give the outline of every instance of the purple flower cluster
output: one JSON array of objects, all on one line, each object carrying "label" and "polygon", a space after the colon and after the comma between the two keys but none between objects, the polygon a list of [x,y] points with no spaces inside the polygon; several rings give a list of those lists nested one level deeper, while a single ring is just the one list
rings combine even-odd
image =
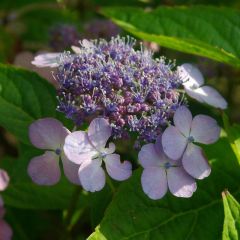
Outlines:
[{"label": "purple flower cluster", "polygon": [[138,50],[134,50],[135,40],[129,37],[125,38],[116,37],[111,39],[109,42],[102,39],[98,41],[96,40],[91,41],[83,40],[76,54],[72,54],[68,56],[67,61],[61,62],[55,77],[59,83],[58,97],[59,101],[58,110],[64,113],[68,118],[73,119],[78,126],[84,122],[98,116],[108,119],[113,130],[113,137],[120,138],[127,136],[129,131],[137,132],[141,140],[150,141],[155,140],[158,134],[162,131],[162,127],[167,124],[175,111],[181,103],[182,98],[180,98],[177,89],[182,82],[180,77],[178,71],[173,70],[174,64],[170,62],[168,64],[164,58],[158,59],[153,59],[151,53],[144,49]]}]

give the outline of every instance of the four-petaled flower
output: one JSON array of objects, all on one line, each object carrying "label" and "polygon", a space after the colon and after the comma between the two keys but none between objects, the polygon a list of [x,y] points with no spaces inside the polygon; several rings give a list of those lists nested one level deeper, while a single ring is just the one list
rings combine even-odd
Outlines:
[{"label": "four-petaled flower", "polygon": [[164,153],[162,147],[162,139],[161,134],[157,139],[155,144],[152,143],[144,145],[139,153],[138,158],[140,163],[144,169],[141,177],[141,181],[143,190],[150,198],[155,200],[163,197],[166,193],[169,187],[170,192],[174,195],[178,197],[182,197],[187,198],[191,197],[194,192],[195,192],[197,187],[194,178],[187,174],[182,165],[180,160],[176,161],[170,160]]},{"label": "four-petaled flower", "polygon": [[223,109],[227,109],[227,104],[226,100],[222,97],[218,91],[212,87],[204,85],[204,79],[202,74],[197,68],[190,64],[184,63],[186,64],[181,65],[179,68],[180,75],[183,81],[183,85],[187,94],[191,97],[202,103],[206,103],[217,108]]},{"label": "four-petaled flower", "polygon": [[182,164],[187,173],[193,177],[198,179],[202,179],[210,175],[211,169],[208,163],[203,154],[202,149],[198,146],[193,143],[195,142],[205,144],[209,144],[213,143],[218,140],[220,133],[220,128],[217,123],[214,119],[208,116],[204,115],[197,115],[192,120],[192,115],[190,111],[184,106],[180,106],[177,110],[174,115],[174,122],[175,126],[170,126],[163,132],[162,139],[163,150],[170,159],[175,160],[182,158]]},{"label": "four-petaled flower", "polygon": [[102,167],[101,168],[103,162],[105,163],[106,171],[113,179],[121,181],[126,179],[130,177],[132,168],[130,162],[126,161],[122,162],[120,160],[120,156],[114,153],[115,151],[115,146],[112,142],[107,149],[106,144],[111,135],[111,128],[107,120],[103,118],[95,118],[90,124],[87,132],[81,131],[77,131],[70,134],[66,137],[64,147],[64,151],[67,157],[73,162],[80,165],[78,173],[81,184],[85,190],[93,192],[101,190],[104,187],[106,179],[105,173]]},{"label": "four-petaled flower", "polygon": [[40,119],[32,123],[29,128],[29,135],[31,143],[37,148],[46,150],[44,154],[40,156],[34,157],[30,162],[28,166],[28,173],[34,182],[40,185],[54,185],[59,181],[61,176],[61,172],[59,164],[59,158],[61,158],[65,175],[69,181],[75,184],[80,184],[77,174],[78,169],[78,165],[68,160],[62,149],[66,136],[71,133],[68,129],[63,126],[61,122],[53,118],[43,118],[45,119]]}]

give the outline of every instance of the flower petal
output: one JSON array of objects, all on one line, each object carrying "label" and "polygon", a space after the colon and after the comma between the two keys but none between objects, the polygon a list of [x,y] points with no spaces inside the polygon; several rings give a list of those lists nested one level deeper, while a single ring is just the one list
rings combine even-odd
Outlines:
[{"label": "flower petal", "polygon": [[63,170],[66,177],[71,183],[75,184],[80,185],[80,179],[79,181],[78,171],[80,166],[79,165],[74,163],[67,158],[64,153],[61,154],[61,158],[63,165]]},{"label": "flower petal", "polygon": [[54,153],[55,152],[46,151],[43,155],[35,157],[31,160],[28,166],[28,173],[30,176],[33,182],[40,185],[53,185],[57,183],[60,179],[61,174],[59,164],[59,156]]},{"label": "flower petal", "polygon": [[80,48],[76,46],[71,46],[72,51],[77,54],[81,54],[82,52],[81,48]]},{"label": "flower petal", "polygon": [[178,160],[182,155],[186,147],[187,143],[187,138],[182,135],[177,128],[173,126],[169,126],[163,133],[162,138],[162,143],[163,149],[165,153],[170,159],[174,160]]},{"label": "flower petal", "polygon": [[52,67],[50,68],[58,67],[60,64],[61,53],[43,53],[45,54],[41,54],[35,57],[33,61],[31,63],[36,66],[39,67]]},{"label": "flower petal", "polygon": [[204,99],[203,101],[201,94],[198,93],[198,89],[200,88],[193,89],[185,87],[185,92],[192,98],[196,100],[201,103],[204,103]]},{"label": "flower petal", "polygon": [[105,178],[105,173],[101,166],[101,160],[99,159],[93,159],[95,160],[84,161],[81,165],[78,172],[81,184],[86,191],[88,191],[92,192],[99,191],[104,187],[106,179]]},{"label": "flower petal", "polygon": [[176,111],[174,115],[174,123],[175,125],[182,134],[187,137],[189,136],[192,120],[192,115],[188,108],[184,106],[180,106]]},{"label": "flower petal", "polygon": [[141,178],[141,182],[144,193],[148,195],[148,197],[154,200],[161,199],[166,193],[168,188],[167,185],[167,181],[166,174],[165,170],[159,167],[151,167],[144,169]]},{"label": "flower petal", "polygon": [[[161,158],[161,156],[157,151],[157,146],[155,149],[155,145],[151,143],[145,145],[143,145],[138,155],[138,158],[139,162],[143,168],[152,167],[156,167],[160,164],[164,162],[165,158]],[[161,155],[164,156],[164,154]],[[159,153],[161,150],[160,148],[160,150]]]},{"label": "flower petal", "polygon": [[3,240],[11,240],[12,238],[13,233],[11,228],[8,223],[7,223],[2,219],[0,219],[0,239]]},{"label": "flower petal", "polygon": [[226,101],[217,90],[212,87],[208,86],[204,86],[195,90],[195,93],[199,95],[204,102],[214,107],[222,109],[226,109],[227,107],[227,103]]},{"label": "flower petal", "polygon": [[196,191],[197,187],[195,180],[185,172],[185,170],[181,167],[170,167],[167,171],[168,186],[170,191],[174,196],[179,197],[187,198],[191,197],[194,192]]},{"label": "flower petal", "polygon": [[216,121],[216,120],[208,116],[199,114],[201,115],[199,115],[195,116],[192,122],[191,131],[190,135],[194,138],[194,141],[205,144],[209,144],[213,143],[217,141],[220,135],[220,132],[221,130]]},{"label": "flower petal", "polygon": [[128,161],[121,162],[120,159],[120,155],[116,154],[109,154],[111,155],[107,155],[104,160],[105,161],[106,169],[111,178],[116,179],[114,180],[122,181],[128,179],[132,174],[132,166],[130,162]]},{"label": "flower petal", "polygon": [[199,69],[192,65],[193,64],[185,63],[179,67],[180,72],[180,76],[183,80],[184,81],[183,85],[186,87],[195,88],[197,88],[204,84],[204,79],[202,74],[199,70]]},{"label": "flower petal", "polygon": [[80,164],[87,159],[91,159],[93,156],[97,154],[97,150],[93,147],[89,141],[89,139],[87,133],[82,131],[76,131],[72,133],[71,133],[66,137],[65,142],[63,149],[66,156],[69,160],[77,164]]},{"label": "flower petal", "polygon": [[9,177],[6,171],[2,169],[0,169],[0,191],[2,191],[6,189],[9,183]]},{"label": "flower petal", "polygon": [[111,154],[115,152],[116,148],[115,144],[111,142],[110,142],[108,147],[101,150],[103,151],[100,152],[107,154]]},{"label": "flower petal", "polygon": [[105,147],[106,144],[111,135],[112,130],[107,120],[103,118],[95,118],[90,124],[88,130],[88,136],[91,143],[99,150],[100,150]]},{"label": "flower petal", "polygon": [[63,145],[65,138],[70,132],[70,131],[65,128],[61,122],[53,118],[44,118],[36,121],[31,124],[29,128],[29,136],[32,144],[36,147],[42,149],[48,149],[55,150]]},{"label": "flower petal", "polygon": [[202,179],[209,176],[211,172],[211,169],[206,158],[204,156],[201,148],[191,143],[189,143],[187,148],[183,156],[182,161],[183,167],[188,174],[197,179]]}]

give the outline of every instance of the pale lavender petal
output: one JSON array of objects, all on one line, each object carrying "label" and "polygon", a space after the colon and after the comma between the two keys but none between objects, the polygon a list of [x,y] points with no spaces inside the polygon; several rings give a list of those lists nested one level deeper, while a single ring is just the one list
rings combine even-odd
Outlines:
[{"label": "pale lavender petal", "polygon": [[41,54],[35,57],[33,61],[31,63],[36,66],[39,67],[52,67],[50,68],[58,67],[60,64],[61,53],[43,53],[45,54]]},{"label": "pale lavender petal", "polygon": [[175,160],[179,159],[182,155],[186,147],[187,143],[187,138],[181,134],[177,128],[173,126],[169,126],[163,133],[162,138],[162,143],[163,149],[165,153],[170,159]]},{"label": "pale lavender petal", "polygon": [[101,166],[101,160],[99,159],[93,159],[95,160],[84,161],[81,165],[78,172],[80,180],[80,182],[83,188],[87,191],[93,192],[98,191],[100,191],[105,185],[105,181],[106,181],[105,177],[105,173]]},{"label": "pale lavender petal", "polygon": [[192,122],[191,130],[190,134],[194,139],[194,141],[205,144],[210,144],[215,142],[219,139],[221,130],[216,121],[216,120],[208,116],[204,115],[199,115],[195,116]]},{"label": "pale lavender petal", "polygon": [[70,132],[70,131],[65,128],[61,122],[56,119],[52,118],[44,118],[36,121],[31,124],[29,128],[29,136],[32,144],[36,147],[42,149],[48,149],[55,150],[63,145],[65,138]]},{"label": "pale lavender petal", "polygon": [[108,147],[103,149],[102,153],[103,152],[107,154],[111,154],[115,152],[116,148],[115,144],[111,142],[110,142]]},{"label": "pale lavender petal", "polygon": [[[143,168],[152,167],[156,167],[160,165],[160,164],[164,162],[165,158],[164,154],[160,155],[157,151],[154,144],[150,143],[149,144],[143,145],[138,155],[138,158],[139,162]],[[160,150],[161,152],[161,149]]]},{"label": "pale lavender petal", "polygon": [[8,223],[7,223],[2,219],[0,219],[0,240],[11,240],[12,238],[13,233],[11,228]]},{"label": "pale lavender petal", "polygon": [[79,165],[74,163],[67,158],[64,153],[61,154],[61,158],[63,165],[63,170],[65,175],[70,182],[74,184],[80,185],[80,179],[79,181],[78,171],[80,166]]},{"label": "pale lavender petal", "polygon": [[187,137],[189,136],[192,120],[192,115],[188,108],[184,106],[180,106],[176,111],[174,115],[174,123],[175,125],[182,134]]},{"label": "pale lavender petal", "polygon": [[196,88],[197,88],[204,84],[204,79],[202,74],[199,70],[199,69],[192,65],[193,64],[185,63],[179,67],[180,76],[183,80],[184,81],[183,85],[187,87]]},{"label": "pale lavender petal", "polygon": [[197,187],[195,180],[189,175],[188,175],[182,167],[171,167],[167,170],[167,174],[168,186],[170,191],[174,196],[179,197],[187,198],[191,197],[194,192],[196,191]]},{"label": "pale lavender petal", "polygon": [[81,54],[82,52],[82,51],[79,47],[75,46],[71,46],[72,51],[77,54]]},{"label": "pale lavender petal", "polygon": [[187,148],[183,156],[182,161],[183,166],[186,172],[196,179],[202,179],[209,176],[211,172],[211,170],[210,165],[209,165],[207,160],[204,156],[201,148],[191,143],[189,143]]},{"label": "pale lavender petal", "polygon": [[155,149],[157,153],[159,158],[160,158],[161,163],[168,161],[169,161],[169,158],[168,158],[163,150],[162,141],[162,134],[158,135],[158,136],[155,143]]},{"label": "pale lavender petal", "polygon": [[72,133],[71,133],[66,137],[64,147],[63,147],[65,155],[66,155],[69,160],[77,164],[81,164],[86,159],[90,159],[98,153],[94,147],[91,144],[88,137],[87,133],[82,131],[76,131]]},{"label": "pale lavender petal", "polygon": [[144,168],[141,178],[141,182],[144,193],[148,195],[148,197],[154,200],[161,199],[166,193],[168,188],[167,183],[166,173],[164,169],[159,167],[150,167],[145,169]]},{"label": "pale lavender petal", "polygon": [[61,174],[59,164],[59,156],[54,153],[55,152],[46,151],[43,155],[32,158],[28,166],[28,173],[34,183],[41,185],[53,185],[57,183],[60,179]]},{"label": "pale lavender petal", "polygon": [[128,179],[132,174],[132,166],[130,162],[128,161],[121,162],[120,159],[120,155],[116,154],[109,154],[111,155],[107,155],[104,160],[105,162],[106,169],[111,178],[116,179],[114,180],[122,181]]},{"label": "pale lavender petal", "polygon": [[9,183],[9,179],[10,180],[8,175],[6,171],[2,169],[0,169],[0,191],[2,191],[6,189]]},{"label": "pale lavender petal", "polygon": [[194,89],[188,88],[185,87],[185,91],[187,94],[188,95],[192,98],[196,100],[201,103],[204,103],[204,101],[199,93],[198,94],[199,88]]},{"label": "pale lavender petal", "polygon": [[90,124],[88,130],[88,135],[89,139],[94,146],[99,150],[106,147],[105,146],[106,144],[111,135],[112,130],[107,120],[103,118],[95,118]]},{"label": "pale lavender petal", "polygon": [[212,87],[208,86],[204,86],[195,90],[195,95],[198,94],[204,102],[214,107],[222,109],[226,109],[227,107],[227,103],[226,101],[217,90]]}]

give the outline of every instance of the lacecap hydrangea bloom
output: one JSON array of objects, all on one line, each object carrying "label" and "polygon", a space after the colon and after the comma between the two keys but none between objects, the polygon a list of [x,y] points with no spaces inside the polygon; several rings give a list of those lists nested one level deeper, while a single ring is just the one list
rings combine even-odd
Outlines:
[{"label": "lacecap hydrangea bloom", "polygon": [[86,191],[98,191],[104,187],[106,175],[102,166],[111,178],[122,181],[131,176],[131,163],[127,161],[121,162],[120,157],[115,151],[115,145],[108,140],[113,141],[117,138],[126,140],[134,136],[140,145],[145,144],[139,154],[139,162],[144,169],[142,176],[142,184],[144,192],[152,199],[158,199],[164,196],[168,188],[172,194],[178,197],[190,197],[196,189],[196,183],[194,179],[202,179],[208,176],[211,170],[202,150],[196,143],[211,144],[219,138],[220,129],[215,120],[205,115],[198,115],[193,118],[187,107],[187,102],[185,93],[197,100],[222,109],[226,108],[227,104],[221,95],[214,88],[203,86],[204,81],[200,72],[190,64],[184,64],[179,67],[164,58],[153,59],[152,53],[142,47],[139,51],[134,49],[135,40],[129,37],[124,38],[116,37],[108,41],[102,39],[98,40],[81,40],[79,46],[72,46],[73,52],[54,53],[37,57],[33,64],[40,66],[58,67],[55,77],[59,84],[57,94],[59,103],[57,109],[74,122],[76,127],[81,127],[83,123],[90,124],[87,131],[75,131],[66,135],[62,148],[67,159],[78,166],[78,175],[80,183]]}]

